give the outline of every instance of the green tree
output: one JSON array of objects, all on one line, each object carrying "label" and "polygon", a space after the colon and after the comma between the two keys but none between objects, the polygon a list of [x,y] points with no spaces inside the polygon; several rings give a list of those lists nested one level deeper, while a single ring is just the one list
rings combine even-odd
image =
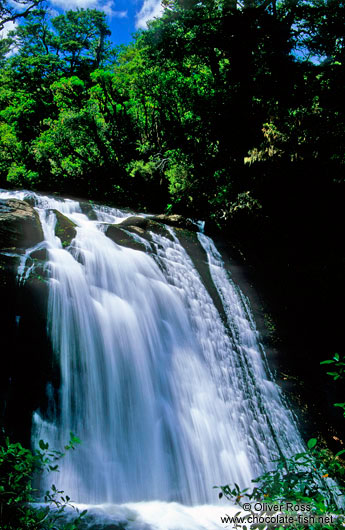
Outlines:
[{"label": "green tree", "polygon": [[[51,184],[53,188],[72,192],[76,187],[89,197],[115,198],[122,203],[130,198],[130,188],[124,193],[124,182],[126,178],[125,167],[135,153],[135,145],[133,141],[133,126],[127,111],[126,102],[114,85],[114,74],[98,70],[92,74],[93,86],[88,89],[83,81],[77,77],[62,78],[51,87],[59,111],[57,119],[49,121],[49,127],[38,136],[32,144],[35,160],[42,172],[48,172],[51,176]],[[103,179],[96,178],[100,171]]]},{"label": "green tree", "polygon": [[[0,94],[0,105],[1,141],[4,147],[0,162],[1,178],[16,186],[50,187],[54,181],[43,183],[48,178],[41,173],[47,168],[40,165],[41,157],[37,155],[37,146],[33,142],[52,126],[52,135],[56,134],[54,125],[62,109],[59,98],[58,79],[62,87],[66,84],[66,75],[72,78],[65,92],[76,90],[75,77],[76,72],[80,77],[80,83],[91,85],[90,73],[109,58],[110,48],[108,40],[110,33],[105,22],[105,14],[94,10],[81,10],[56,17],[50,21],[46,10],[40,9],[29,13],[24,22],[13,32],[18,48],[17,54],[8,58],[0,72],[1,85]],[[100,150],[106,150],[96,131],[95,121],[91,115],[87,121],[85,112],[81,120],[72,128],[76,135],[75,143],[85,138],[91,128],[94,132],[92,137],[97,140]],[[77,162],[69,163],[65,162],[68,167],[73,166],[75,175]],[[64,176],[64,182],[68,181],[69,171]],[[85,126],[85,131],[81,136],[80,131]],[[55,164],[52,174],[56,176]],[[63,185],[58,189],[64,189]]]},{"label": "green tree", "polygon": [[56,33],[54,41],[56,52],[63,60],[66,65],[64,69],[66,74],[84,76],[94,69],[98,68],[103,65],[109,56],[111,46],[108,39],[111,34],[106,22],[104,13],[93,9],[79,9],[76,11],[69,11],[52,19],[52,25]]}]

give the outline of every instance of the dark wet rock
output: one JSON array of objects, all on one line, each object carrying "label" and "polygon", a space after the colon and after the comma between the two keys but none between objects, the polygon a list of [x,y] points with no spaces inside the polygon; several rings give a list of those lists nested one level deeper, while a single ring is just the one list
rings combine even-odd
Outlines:
[{"label": "dark wet rock", "polygon": [[56,371],[54,367],[50,341],[47,335],[47,320],[48,286],[42,271],[40,275],[37,270],[23,285],[13,285],[8,291],[10,309],[7,319],[7,324],[13,332],[6,331],[6,335],[12,337],[10,355],[6,369],[2,374],[4,378],[4,385],[1,390],[5,392],[6,406],[3,419],[7,430],[13,438],[26,444],[30,443],[30,434],[33,411],[39,407],[43,409],[47,406],[46,389],[48,381],[53,381],[57,379]]},{"label": "dark wet rock", "polygon": [[46,261],[47,257],[47,250],[46,248],[42,248],[34,251],[30,253],[31,258],[37,260]]},{"label": "dark wet rock", "polygon": [[150,219],[157,222],[162,223],[178,228],[186,229],[190,231],[195,232],[199,231],[197,225],[188,219],[180,215],[176,214],[170,215],[161,214],[151,217]]},{"label": "dark wet rock", "polygon": [[146,251],[145,245],[135,240],[123,230],[116,225],[110,225],[106,231],[106,235],[116,243],[121,246],[131,248],[135,250]]},{"label": "dark wet rock", "polygon": [[118,225],[117,226],[121,228],[125,228],[129,231],[136,233],[141,236],[144,237],[150,241],[151,238],[148,232],[152,232],[163,236],[169,239],[173,240],[171,234],[169,233],[161,222],[157,222],[151,218],[135,216],[132,216],[127,218]]},{"label": "dark wet rock", "polygon": [[[0,252],[0,297],[6,310],[2,312],[0,323],[0,335],[2,339],[2,360],[0,374],[0,425],[5,427],[6,431],[11,438],[29,446],[32,416],[33,411],[46,403],[46,388],[47,382],[54,379],[52,360],[51,347],[47,334],[47,317],[48,289],[43,261],[38,261],[28,280],[24,283],[18,283],[17,272],[20,261],[20,256],[4,254]],[[26,260],[29,267],[33,262],[30,257]]]},{"label": "dark wet rock", "polygon": [[0,248],[4,249],[13,248],[27,248],[35,245],[43,240],[44,236],[38,214],[35,209],[26,202],[15,199],[0,199]]},{"label": "dark wet rock", "polygon": [[72,240],[76,237],[76,224],[58,211],[57,210],[53,210],[56,216],[57,220],[55,228],[55,232],[56,236],[60,238],[63,247],[66,247],[70,245]]},{"label": "dark wet rock", "polygon": [[97,216],[95,212],[91,203],[87,202],[80,202],[80,206],[82,213],[86,215],[90,220],[97,220]]},{"label": "dark wet rock", "polygon": [[178,239],[191,259],[202,280],[203,284],[206,288],[225,325],[227,325],[227,319],[221,299],[211,276],[206,253],[199,241],[196,233],[183,229],[177,229],[176,231]]},{"label": "dark wet rock", "polygon": [[0,290],[8,287],[13,288],[15,285],[15,281],[18,267],[20,259],[19,256],[2,254],[0,250]]},{"label": "dark wet rock", "polygon": [[42,276],[36,272],[28,280],[24,285],[18,283],[16,278],[19,261],[19,257],[0,255],[0,298],[6,306],[6,311],[3,311],[0,321],[0,334],[2,338],[2,359],[0,375],[0,423],[12,439],[29,446],[30,442],[31,423],[33,411],[40,407],[46,407],[46,386],[48,381],[56,379],[56,370],[53,374],[51,347],[47,334],[47,314],[48,286],[41,271]]},{"label": "dark wet rock", "polygon": [[110,225],[106,232],[107,236],[120,245],[136,249],[146,251],[145,245],[135,241],[123,231],[131,232],[136,234],[150,242],[152,241],[152,235],[149,233],[155,233],[168,239],[173,240],[173,236],[164,225],[167,224],[174,226],[178,234],[183,232],[195,236],[195,232],[197,231],[197,227],[191,222],[179,215],[158,215],[154,217],[131,216],[125,219],[121,223],[114,225]]},{"label": "dark wet rock", "polygon": [[34,267],[30,274],[28,280],[26,281],[30,281],[32,279],[37,279],[42,282],[46,283],[48,282],[47,273],[45,265],[45,261],[41,260],[34,260]]},{"label": "dark wet rock", "polygon": [[33,207],[36,206],[36,200],[34,195],[28,194],[30,195],[25,196],[23,200],[31,206]]},{"label": "dark wet rock", "polygon": [[136,226],[128,226],[127,229],[128,231],[136,234],[145,238],[150,239],[149,236],[148,232],[146,232],[143,228]]},{"label": "dark wet rock", "polygon": [[145,217],[135,216],[130,216],[122,221],[118,226],[121,228],[125,228],[134,227],[140,228],[144,231],[148,229],[148,224],[149,226],[150,221],[149,219]]},{"label": "dark wet rock", "polygon": [[10,437],[29,446],[32,414],[45,400],[45,390],[47,382],[51,377],[50,345],[47,335],[47,305],[48,295],[44,269],[45,249],[35,250],[25,263],[28,268],[35,263],[31,276],[24,284],[18,282],[17,273],[21,258],[27,249],[40,243],[44,238],[38,214],[28,202],[15,199],[0,199],[0,296],[3,306],[0,322],[0,334],[2,338],[3,352],[0,374],[0,426],[4,426]]}]

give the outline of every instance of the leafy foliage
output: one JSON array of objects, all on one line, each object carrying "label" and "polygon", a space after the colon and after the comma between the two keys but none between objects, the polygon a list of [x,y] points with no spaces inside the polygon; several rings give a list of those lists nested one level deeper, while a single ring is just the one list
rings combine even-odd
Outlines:
[{"label": "leafy foliage", "polygon": [[[344,152],[342,95],[338,88],[343,85],[342,48],[339,21],[344,15],[343,3],[322,1],[234,2],[209,0],[184,2],[177,1],[166,2],[163,16],[151,23],[148,31],[139,33],[132,44],[117,50],[111,50],[108,39],[110,33],[103,13],[91,9],[71,11],[50,19],[45,9],[32,10],[11,36],[16,39],[17,53],[5,61],[0,73],[0,108],[1,142],[5,148],[0,167],[3,183],[70,192],[78,184],[79,192],[121,202],[140,200],[143,188],[159,191],[165,206],[170,203],[178,210],[208,217],[223,226],[238,213],[243,216],[237,202],[249,192],[248,211],[254,211],[262,219],[270,214],[270,175],[279,164],[292,172],[294,166],[313,160],[332,164],[332,182],[342,182]],[[143,171],[133,179],[133,167],[148,166],[156,159],[163,161],[147,181]],[[256,177],[259,170],[265,180],[259,183]]]},{"label": "leafy foliage", "polygon": [[[61,452],[49,449],[49,444],[40,439],[39,448],[34,452],[25,448],[19,443],[11,443],[7,437],[0,447],[0,522],[2,530],[17,530],[21,528],[36,530],[40,529],[45,530],[59,528],[63,530],[77,530],[80,522],[85,515],[87,511],[80,512],[71,503],[70,498],[61,491],[53,484],[50,491],[45,492],[44,499],[46,504],[42,507],[35,506],[37,492],[34,488],[32,483],[35,475],[58,470],[57,461],[65,455]],[[61,520],[67,507],[76,510],[76,516],[73,522],[64,524]],[[65,446],[65,450],[72,450],[81,441],[71,432],[70,442]]]},{"label": "leafy foliage", "polygon": [[[307,451],[296,454],[289,458],[280,458],[274,462],[274,468],[252,481],[257,484],[251,491],[248,487],[241,491],[237,484],[230,486],[221,486],[219,497],[223,496],[243,509],[246,498],[254,508],[256,500],[263,508],[261,515],[275,513],[272,505],[282,505],[282,513],[289,513],[287,503],[296,505],[296,512],[300,512],[297,506],[306,505],[311,508],[307,515],[312,522],[307,527],[315,530],[327,528],[318,518],[332,513],[334,520],[330,528],[339,529],[343,528],[344,520],[343,509],[339,509],[339,500],[345,491],[345,470],[340,458],[344,454],[345,450],[340,451],[336,455],[332,455],[328,450],[317,448],[317,439],[309,439]],[[305,524],[299,524],[298,519],[294,525],[283,527],[301,529],[305,528]],[[254,529],[265,528],[263,524],[251,523],[248,528]],[[246,503],[247,519],[249,515],[258,514],[253,509],[248,512]]]}]

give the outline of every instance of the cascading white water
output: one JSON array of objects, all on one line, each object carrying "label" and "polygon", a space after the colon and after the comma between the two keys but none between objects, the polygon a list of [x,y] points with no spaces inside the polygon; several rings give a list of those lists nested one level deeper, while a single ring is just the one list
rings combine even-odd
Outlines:
[{"label": "cascading white water", "polygon": [[[49,304],[49,329],[54,351],[60,365],[61,381],[58,403],[51,403],[54,418],[45,418],[38,411],[34,416],[34,438],[47,440],[52,448],[64,447],[72,430],[82,441],[81,447],[61,461],[59,477],[53,481],[76,501],[83,503],[123,503],[154,500],[196,505],[216,502],[214,485],[237,482],[241,486],[249,486],[252,478],[270,466],[270,461],[281,453],[287,455],[301,450],[303,446],[292,416],[284,403],[279,389],[269,376],[263,352],[247,302],[229,278],[213,242],[202,234],[198,234],[200,243],[206,252],[211,276],[221,299],[228,322],[224,324],[191,260],[171,228],[169,237],[151,233],[152,241],[150,254],[117,245],[104,234],[101,222],[118,223],[129,215],[114,209],[94,207],[98,221],[91,221],[82,213],[78,202],[67,200],[62,201],[31,194],[39,213],[48,250]],[[55,233],[56,216],[53,209],[60,211],[77,225],[77,234],[70,247],[65,249]],[[213,528],[210,524],[190,526],[158,526],[153,528]],[[25,198],[25,192],[4,192],[0,197]]]},{"label": "cascading white water", "polygon": [[[259,336],[250,310],[249,303],[239,288],[235,286],[224,267],[222,259],[212,240],[202,233],[198,233],[198,238],[207,255],[211,276],[219,294],[227,317],[227,321],[234,341],[234,347],[237,352],[243,375],[245,398],[248,402],[256,405],[250,407],[246,421],[250,426],[250,431],[246,433],[248,446],[253,446],[256,455],[266,455],[265,466],[272,460],[278,446],[282,455],[293,454],[297,448],[301,448],[300,436],[297,428],[292,428],[294,421],[291,411],[287,408],[279,388],[273,381],[267,364],[264,350],[259,340]],[[264,439],[264,448],[257,445],[262,443]],[[267,430],[267,426],[271,432],[269,437]]]}]

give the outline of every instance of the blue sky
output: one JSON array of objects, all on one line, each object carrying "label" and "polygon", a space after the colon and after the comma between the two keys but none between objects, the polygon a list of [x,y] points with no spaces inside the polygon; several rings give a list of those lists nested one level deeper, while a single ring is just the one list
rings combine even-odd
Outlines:
[{"label": "blue sky", "polygon": [[[112,33],[111,39],[115,45],[129,43],[132,39],[132,34],[139,29],[145,29],[147,21],[160,15],[162,11],[161,4],[161,0],[48,0],[48,4],[53,17],[65,11],[81,8],[99,9],[105,12],[107,16],[107,21]],[[10,30],[14,29],[15,24],[8,23],[0,34],[0,38],[5,37]],[[9,0],[10,4],[16,7],[18,6],[15,0]]]},{"label": "blue sky", "polygon": [[58,11],[81,8],[88,9],[86,8],[103,10],[106,14],[108,23],[112,33],[111,39],[115,44],[128,43],[132,38],[132,34],[139,29],[145,29],[147,21],[161,14],[161,7],[160,0],[50,0],[51,8]]}]

